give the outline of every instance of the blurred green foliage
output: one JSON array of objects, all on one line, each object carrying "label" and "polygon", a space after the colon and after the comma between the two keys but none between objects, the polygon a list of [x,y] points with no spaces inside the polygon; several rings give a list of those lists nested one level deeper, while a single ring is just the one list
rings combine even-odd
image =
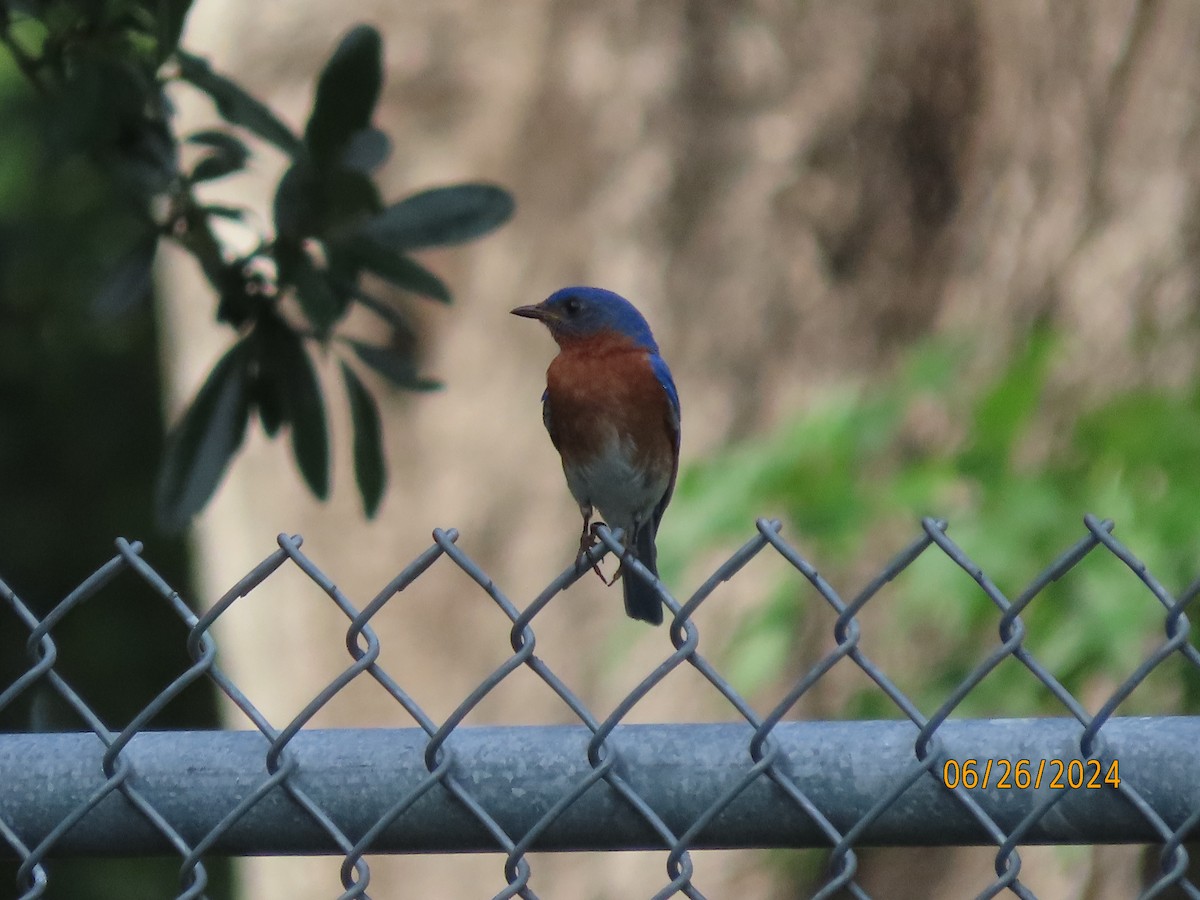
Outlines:
[{"label": "blurred green foliage", "polygon": [[[684,470],[665,536],[667,565],[678,576],[682,554],[744,536],[747,523],[761,515],[780,515],[788,535],[848,602],[863,585],[847,581],[872,576],[917,533],[923,515],[948,520],[950,536],[1013,601],[1057,556],[1085,535],[1080,519],[1088,512],[1116,521],[1116,535],[1170,591],[1181,592],[1200,574],[1200,516],[1195,515],[1200,486],[1200,390],[1131,389],[1066,418],[1048,398],[1059,341],[1043,327],[1033,332],[1005,370],[979,390],[964,386],[960,377],[971,355],[971,343],[936,340],[911,349],[894,376],[861,391],[835,391],[807,412],[772,434]],[[1116,685],[1163,640],[1164,610],[1130,570],[1101,548],[1035,598],[1022,616],[1028,630],[1025,646],[1078,697],[1087,698],[1092,685]],[[864,640],[889,647],[890,671],[928,714],[998,644],[999,612],[966,573],[934,548],[865,606]],[[825,603],[796,576],[779,585],[742,624],[729,645],[728,670],[747,691],[808,669],[798,637],[811,603]],[[1061,705],[1018,663],[1009,659],[972,691],[958,709],[961,714],[1066,714]],[[1164,713],[1200,710],[1200,673],[1177,656],[1162,665],[1121,710]],[[894,706],[863,678],[846,711],[847,716],[897,716]]]},{"label": "blurred green foliage", "polygon": [[[439,385],[419,374],[415,333],[401,309],[364,289],[361,277],[368,274],[421,297],[447,303],[452,296],[444,283],[409,254],[422,248],[473,240],[505,222],[514,210],[511,196],[495,185],[470,183],[434,188],[391,203],[383,200],[373,175],[391,154],[390,140],[371,125],[383,82],[381,35],[369,26],[357,26],[343,37],[317,79],[314,101],[302,135],[297,135],[270,108],[202,59],[177,46],[190,3],[183,0],[51,0],[0,4],[0,41],[46,112],[45,144],[51,157],[80,169],[103,170],[111,195],[101,207],[114,252],[107,280],[92,291],[91,313],[102,318],[124,315],[148,294],[157,244],[163,238],[175,241],[195,257],[213,289],[215,317],[232,328],[237,341],[220,361],[167,441],[157,492],[158,523],[168,530],[180,530],[207,503],[239,448],[254,415],[271,437],[287,428],[298,467],[312,493],[323,500],[329,492],[330,451],[323,393],[311,356],[315,348],[335,353],[354,414],[356,479],[368,517],[377,511],[387,483],[378,409],[353,367],[363,364],[402,390],[428,390]],[[272,233],[256,234],[252,250],[240,252],[222,238],[221,220],[253,231],[244,208],[205,202],[195,188],[246,168],[256,151],[254,144],[284,153],[290,164],[275,190]],[[209,97],[227,126],[179,136],[164,89],[171,81],[186,83]],[[391,333],[382,345],[364,344],[334,333],[354,304],[374,312]],[[180,162],[184,143],[201,151],[189,169]],[[0,196],[22,189],[0,174]],[[27,154],[34,142],[14,140]]]}]

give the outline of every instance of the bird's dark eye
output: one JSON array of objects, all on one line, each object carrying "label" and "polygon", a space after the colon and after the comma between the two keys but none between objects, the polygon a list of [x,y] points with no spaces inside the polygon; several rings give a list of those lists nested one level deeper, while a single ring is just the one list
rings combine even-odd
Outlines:
[{"label": "bird's dark eye", "polygon": [[565,313],[569,316],[575,316],[581,311],[582,307],[581,301],[577,298],[571,297],[566,299],[563,305]]}]

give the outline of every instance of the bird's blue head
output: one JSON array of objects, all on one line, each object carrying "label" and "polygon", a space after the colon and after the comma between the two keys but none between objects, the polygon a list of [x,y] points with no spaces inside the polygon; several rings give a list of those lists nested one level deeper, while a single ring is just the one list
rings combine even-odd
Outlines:
[{"label": "bird's blue head", "polygon": [[535,319],[544,323],[559,343],[602,335],[606,332],[615,333],[630,339],[639,346],[657,353],[658,348],[647,322],[631,303],[616,293],[596,287],[577,286],[560,289],[539,304],[519,307],[510,312],[515,315]]}]

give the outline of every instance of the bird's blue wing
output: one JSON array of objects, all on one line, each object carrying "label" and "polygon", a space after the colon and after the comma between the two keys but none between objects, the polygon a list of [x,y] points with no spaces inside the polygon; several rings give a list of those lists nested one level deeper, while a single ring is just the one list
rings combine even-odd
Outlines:
[{"label": "bird's blue wing", "polygon": [[671,498],[677,477],[681,436],[681,411],[678,393],[669,368],[663,358],[656,353],[650,355],[651,368],[656,378],[665,391],[669,406],[667,424],[672,436],[674,447],[671,476],[667,489],[654,511],[654,519],[655,531]]},{"label": "bird's blue wing", "polygon": [[541,397],[543,423],[548,433],[555,448],[559,450],[559,445],[552,422],[552,417],[549,399],[549,390],[545,389]]},{"label": "bird's blue wing", "polygon": [[672,416],[671,424],[675,439],[676,447],[679,447],[679,435],[681,416],[681,411],[678,393],[670,371],[664,359],[659,354],[651,354],[650,358],[651,368],[660,384],[664,388],[670,404]]}]

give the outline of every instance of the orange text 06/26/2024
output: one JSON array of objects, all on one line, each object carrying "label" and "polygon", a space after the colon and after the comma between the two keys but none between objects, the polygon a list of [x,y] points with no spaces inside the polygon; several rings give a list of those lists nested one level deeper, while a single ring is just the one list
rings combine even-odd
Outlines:
[{"label": "orange text 06/26/2024", "polygon": [[1120,786],[1119,761],[1115,759],[1107,762],[1096,759],[993,759],[968,758],[963,760],[947,759],[941,767],[942,780],[947,788],[987,789],[991,787],[998,789],[1089,789],[1116,788]]}]

